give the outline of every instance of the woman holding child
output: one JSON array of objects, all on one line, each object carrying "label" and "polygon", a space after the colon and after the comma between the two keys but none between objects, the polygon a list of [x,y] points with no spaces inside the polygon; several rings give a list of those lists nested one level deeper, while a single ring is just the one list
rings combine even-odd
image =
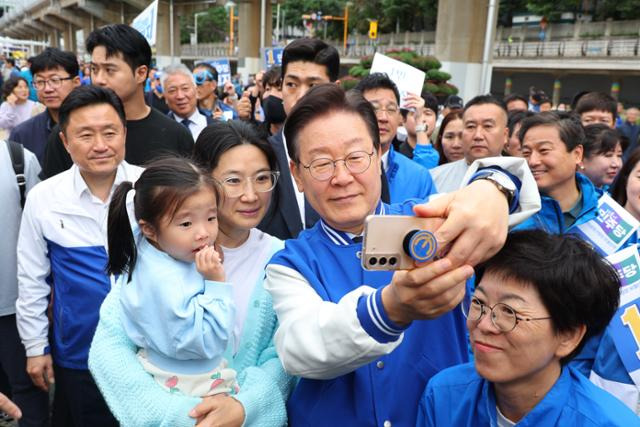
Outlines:
[{"label": "woman holding child", "polygon": [[236,371],[239,390],[233,397],[227,394],[217,394],[203,399],[166,391],[139,365],[136,354],[137,347],[127,335],[123,327],[124,313],[120,304],[120,286],[115,285],[101,308],[101,316],[90,352],[89,365],[94,377],[113,413],[123,425],[164,425],[169,426],[196,425],[226,425],[277,426],[286,424],[285,404],[292,386],[292,378],[284,372],[272,343],[277,321],[270,298],[263,287],[264,267],[273,254],[283,246],[282,242],[256,229],[268,207],[272,190],[278,177],[275,157],[268,143],[258,138],[250,126],[237,122],[218,122],[203,130],[194,147],[194,160],[218,182],[222,190],[221,204],[217,208],[218,231],[216,241],[223,263],[226,282],[230,283],[235,314],[229,332],[229,344],[224,355],[229,368]]}]

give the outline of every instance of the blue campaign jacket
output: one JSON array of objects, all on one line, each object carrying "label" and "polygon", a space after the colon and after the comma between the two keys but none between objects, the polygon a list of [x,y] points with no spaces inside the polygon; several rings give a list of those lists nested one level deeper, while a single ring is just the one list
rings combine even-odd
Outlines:
[{"label": "blue campaign jacket", "polygon": [[[640,419],[617,399],[594,385],[572,368],[564,367],[560,376],[552,388],[537,405],[515,425],[519,427],[531,426],[558,427],[572,426],[589,427],[635,427],[640,426]],[[420,403],[417,426],[454,426],[458,427],[473,426],[497,426],[497,412],[494,392],[491,383],[478,375],[473,364],[471,363],[448,369],[435,376],[429,383]]]},{"label": "blue campaign jacket", "polygon": [[427,169],[403,155],[396,152],[391,145],[388,154],[388,162],[386,170],[386,175],[389,186],[390,199],[391,203],[401,203],[410,198],[425,199],[431,195],[437,193],[436,187],[432,180],[431,176]]},{"label": "blue campaign jacket", "polygon": [[596,188],[587,177],[581,174],[577,173],[576,178],[577,183],[580,188],[583,203],[581,212],[578,218],[572,226],[567,229],[564,225],[563,213],[558,202],[554,199],[545,195],[541,195],[541,207],[540,211],[513,229],[515,230],[534,229],[541,229],[552,234],[565,234],[573,232],[574,227],[595,218],[597,214],[598,201],[603,194],[603,190]]},{"label": "blue campaign jacket", "polygon": [[[295,426],[346,426],[371,427],[383,425],[385,420],[390,420],[396,426],[415,426],[419,400],[429,379],[444,368],[468,361],[465,320],[460,309],[456,309],[434,320],[416,321],[405,331],[403,341],[393,352],[357,369],[351,373],[329,380],[301,379],[288,402],[289,424]],[[284,249],[273,257],[271,263],[297,270],[324,301],[337,302],[346,294],[363,284],[376,288],[382,288],[391,282],[392,273],[367,271],[362,268],[358,255],[362,248],[361,243],[337,244],[323,231],[322,222],[318,222],[313,228],[303,231],[297,239],[287,241]],[[388,214],[411,215],[415,200],[399,205],[384,206]]]}]

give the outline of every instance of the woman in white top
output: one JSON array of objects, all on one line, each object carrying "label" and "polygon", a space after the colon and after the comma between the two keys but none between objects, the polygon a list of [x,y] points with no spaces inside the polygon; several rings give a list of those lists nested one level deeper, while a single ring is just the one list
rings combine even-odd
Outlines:
[{"label": "woman in white top", "polygon": [[27,81],[22,77],[15,76],[5,82],[2,89],[3,102],[0,106],[0,137],[5,139],[13,128],[19,124],[44,110],[44,106],[29,99],[29,89]]},{"label": "woman in white top", "polygon": [[219,122],[206,127],[198,137],[194,149],[194,160],[210,172],[224,190],[224,197],[218,209],[218,234],[216,242],[222,249],[223,261],[227,281],[232,283],[236,316],[231,340],[225,355],[231,369],[236,370],[240,391],[235,396],[217,395],[200,400],[178,394],[169,394],[159,387],[135,360],[135,347],[127,337],[118,319],[123,315],[116,310],[119,290],[115,287],[107,297],[101,309],[101,315],[89,356],[90,369],[113,414],[120,420],[136,420],[132,425],[177,426],[193,425],[194,417],[200,425],[254,426],[277,427],[288,423],[285,405],[293,385],[293,379],[285,372],[273,346],[272,340],[276,325],[276,317],[270,296],[263,287],[264,267],[274,253],[284,247],[283,242],[255,228],[264,216],[269,206],[272,191],[278,178],[275,155],[268,142],[259,138],[250,125],[240,122]]}]

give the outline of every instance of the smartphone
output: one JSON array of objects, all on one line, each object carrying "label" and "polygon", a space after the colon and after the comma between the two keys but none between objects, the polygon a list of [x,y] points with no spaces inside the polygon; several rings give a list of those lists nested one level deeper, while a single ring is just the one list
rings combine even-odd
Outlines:
[{"label": "smartphone", "polygon": [[407,270],[415,268],[417,263],[423,263],[435,260],[440,252],[433,232],[444,222],[444,218],[424,218],[413,216],[379,215],[371,215],[366,218],[365,223],[361,262],[364,269],[369,270]]}]

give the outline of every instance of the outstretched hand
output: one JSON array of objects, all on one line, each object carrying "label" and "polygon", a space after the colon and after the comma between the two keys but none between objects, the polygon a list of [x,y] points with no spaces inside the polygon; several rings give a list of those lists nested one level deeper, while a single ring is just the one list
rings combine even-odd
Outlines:
[{"label": "outstretched hand", "polygon": [[474,266],[492,256],[500,250],[505,243],[508,231],[509,209],[507,199],[491,181],[481,179],[473,182],[464,188],[452,193],[445,194],[426,204],[415,206],[414,211],[418,217],[440,217],[445,218],[445,222],[435,233],[439,248],[451,245],[446,257],[455,268],[464,264]]}]

